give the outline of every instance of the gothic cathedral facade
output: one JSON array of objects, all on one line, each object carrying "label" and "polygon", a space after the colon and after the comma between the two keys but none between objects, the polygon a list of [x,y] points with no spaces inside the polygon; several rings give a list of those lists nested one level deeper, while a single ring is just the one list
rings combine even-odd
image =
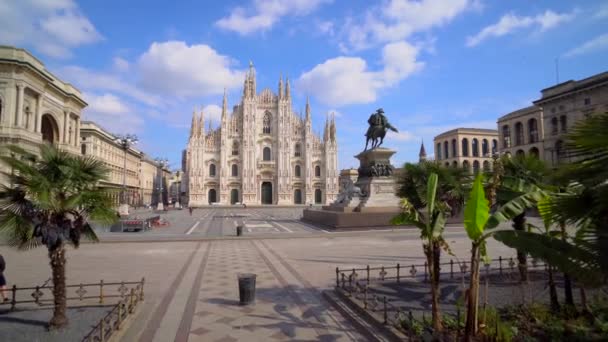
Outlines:
[{"label": "gothic cathedral facade", "polygon": [[226,94],[224,94],[220,126],[214,129],[205,129],[204,113],[193,113],[191,130],[186,152],[186,176],[189,206],[194,207],[204,206],[215,203],[226,205],[240,203],[251,205],[273,204],[277,205],[328,204],[334,201],[339,191],[338,177],[336,129],[334,116],[326,120],[323,137],[313,134],[310,107],[307,99],[304,119],[293,111],[289,80],[279,80],[278,95],[267,88],[257,94],[255,69],[251,66],[245,78],[241,102],[228,112]]}]

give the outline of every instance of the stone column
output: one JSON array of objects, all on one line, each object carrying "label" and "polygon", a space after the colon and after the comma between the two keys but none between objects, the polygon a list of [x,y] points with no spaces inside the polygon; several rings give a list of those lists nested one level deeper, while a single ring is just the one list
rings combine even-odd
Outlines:
[{"label": "stone column", "polygon": [[62,142],[65,144],[67,144],[68,140],[68,122],[69,118],[68,113],[67,111],[64,111],[64,115],[63,130],[62,134],[63,132]]},{"label": "stone column", "polygon": [[35,132],[39,133],[41,132],[42,108],[43,95],[41,94],[40,94],[37,99],[36,109],[35,116]]},{"label": "stone column", "polygon": [[24,85],[22,84],[17,84],[17,104],[16,115],[16,119],[15,123],[17,127],[21,127],[22,125],[23,108],[24,94]]},{"label": "stone column", "polygon": [[79,146],[80,140],[80,121],[78,117],[76,118],[75,119],[75,142],[74,144],[77,148]]}]

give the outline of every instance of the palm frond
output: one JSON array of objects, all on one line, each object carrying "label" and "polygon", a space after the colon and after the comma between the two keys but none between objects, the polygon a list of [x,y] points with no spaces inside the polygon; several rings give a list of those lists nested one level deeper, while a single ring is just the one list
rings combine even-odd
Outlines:
[{"label": "palm frond", "polygon": [[597,255],[591,253],[587,250],[576,245],[548,235],[522,231],[508,230],[493,233],[494,238],[508,246],[520,250],[524,250],[533,257],[544,260],[567,274],[588,285],[599,285],[603,280],[597,260]]}]

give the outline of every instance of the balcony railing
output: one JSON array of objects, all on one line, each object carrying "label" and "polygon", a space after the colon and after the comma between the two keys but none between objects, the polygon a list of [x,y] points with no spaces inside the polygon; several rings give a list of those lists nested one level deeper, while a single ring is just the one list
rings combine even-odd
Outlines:
[{"label": "balcony railing", "polygon": [[274,168],[276,163],[275,162],[274,160],[258,160],[257,165],[258,169],[270,168]]}]

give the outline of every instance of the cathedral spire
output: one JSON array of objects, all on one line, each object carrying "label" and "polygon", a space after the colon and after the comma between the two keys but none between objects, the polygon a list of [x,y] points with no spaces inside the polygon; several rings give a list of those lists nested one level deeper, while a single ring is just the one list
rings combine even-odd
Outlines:
[{"label": "cathedral spire", "polygon": [[426,161],[427,155],[425,149],[423,140],[422,139],[419,155],[419,162]]},{"label": "cathedral spire", "polygon": [[278,97],[279,99],[283,98],[283,84],[282,73],[280,76],[278,88]]},{"label": "cathedral spire", "polygon": [[307,95],[305,111],[307,121],[311,121],[310,107],[309,98]]},{"label": "cathedral spire", "polygon": [[323,138],[324,142],[327,142],[329,138],[329,113],[326,114],[326,119],[324,128],[323,133]]},{"label": "cathedral spire", "polygon": [[224,121],[227,116],[227,110],[228,112],[227,103],[227,92],[225,87],[224,90],[223,100],[222,107],[222,121]]},{"label": "cathedral spire", "polygon": [[289,79],[290,78],[286,77],[286,84],[285,97],[288,99],[290,99],[291,95],[290,88],[290,84]]},{"label": "cathedral spire", "polygon": [[330,141],[335,142],[336,140],[336,133],[335,118],[335,114],[336,113],[332,112],[332,116],[330,126],[330,134],[329,132],[330,137]]},{"label": "cathedral spire", "polygon": [[190,138],[192,138],[195,134],[196,131],[197,133],[197,123],[196,106],[193,110],[192,120],[190,134]]},{"label": "cathedral spire", "polygon": [[205,135],[205,130],[204,126],[205,122],[203,107],[201,104],[199,123],[200,121],[200,123],[197,128],[197,135],[204,137]]},{"label": "cathedral spire", "polygon": [[252,98],[256,96],[256,72],[252,61],[250,59],[249,66],[249,75],[248,79],[249,87],[249,96],[252,97]]}]

